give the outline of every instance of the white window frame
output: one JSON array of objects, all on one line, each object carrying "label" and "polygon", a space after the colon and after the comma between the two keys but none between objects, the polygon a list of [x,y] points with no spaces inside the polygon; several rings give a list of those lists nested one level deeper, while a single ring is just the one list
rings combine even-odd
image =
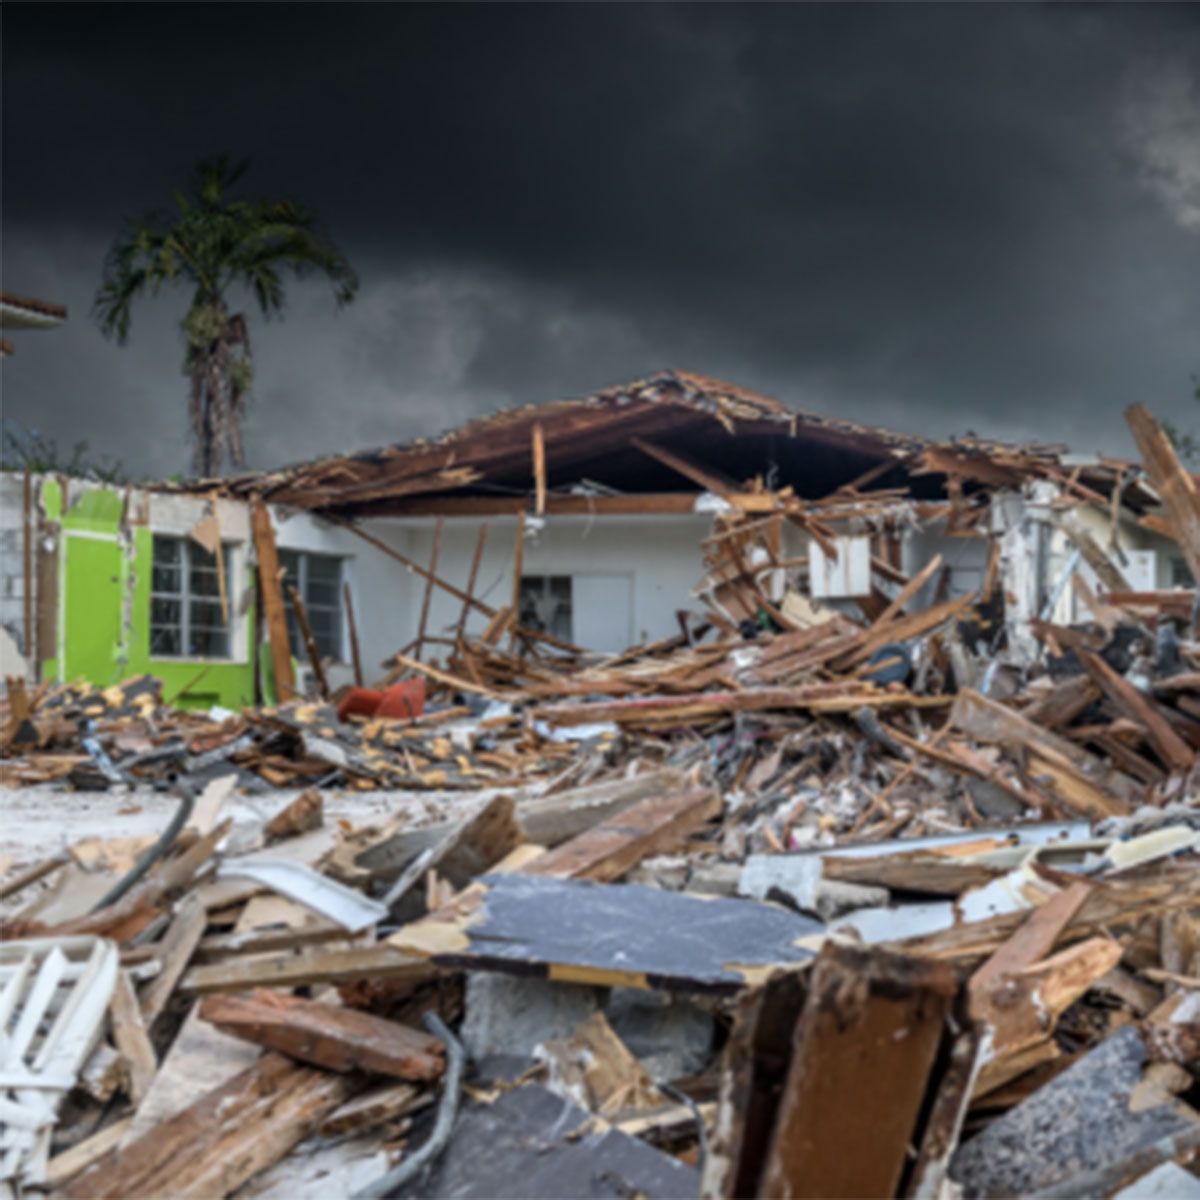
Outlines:
[{"label": "white window frame", "polygon": [[[242,659],[237,615],[235,609],[234,583],[238,553],[237,542],[223,541],[220,547],[225,560],[227,615],[225,620],[226,652],[221,655],[196,655],[189,652],[191,625],[190,601],[214,602],[213,596],[193,594],[190,589],[192,547],[194,539],[172,531],[152,531],[150,558],[150,591],[147,618],[148,656],[152,661],[234,663]],[[155,623],[153,617],[155,599],[177,601],[180,605],[180,652],[173,654],[154,648]],[[175,542],[180,545],[180,592],[159,592],[154,586],[155,549],[159,539]]]},{"label": "white window frame", "polygon": [[[338,554],[281,546],[278,550],[279,556],[295,556],[297,569],[294,581],[308,615],[315,610],[333,612],[336,619],[335,640],[336,650],[333,655],[317,646],[322,658],[340,664],[345,662],[346,621],[344,615],[344,586],[346,582],[346,557]],[[312,558],[332,560],[337,563],[338,575],[335,591],[335,604],[329,605],[312,603],[308,594],[309,564]],[[289,594],[285,590],[284,601],[292,655],[303,662],[307,653]],[[286,575],[281,578],[285,588],[293,577]]]}]

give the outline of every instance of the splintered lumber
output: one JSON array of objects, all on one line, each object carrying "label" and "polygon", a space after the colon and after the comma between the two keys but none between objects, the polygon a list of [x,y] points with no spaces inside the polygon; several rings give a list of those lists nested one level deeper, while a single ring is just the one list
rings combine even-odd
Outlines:
[{"label": "splintered lumber", "polygon": [[155,1126],[126,1147],[108,1153],[70,1183],[59,1193],[68,1200],[122,1196],[170,1196],[176,1200],[198,1200],[228,1195],[254,1175],[278,1161],[360,1086],[354,1078],[296,1065],[282,1055],[269,1054],[220,1088],[206,1093],[191,1106]]},{"label": "splintered lumber", "polygon": [[397,931],[387,942],[398,950],[442,965],[541,976],[555,981],[726,994],[757,982],[776,968],[797,967],[811,959],[814,947],[824,936],[823,924],[773,905],[722,898],[702,898],[637,884],[601,884],[512,873],[485,876],[442,909]]},{"label": "splintered lumber", "polygon": [[201,1003],[200,1016],[222,1031],[309,1064],[342,1073],[359,1070],[411,1081],[436,1079],[444,1070],[445,1047],[436,1037],[355,1009],[316,1002],[285,994],[259,990],[251,995],[210,996]]},{"label": "splintered lumber", "polygon": [[427,1104],[431,1098],[429,1093],[410,1083],[400,1082],[381,1085],[352,1098],[331,1113],[323,1122],[319,1131],[322,1136],[334,1136],[349,1132],[360,1133],[395,1120]]},{"label": "splintered lumber", "polygon": [[971,996],[986,993],[1005,975],[1029,967],[1050,952],[1064,930],[1093,890],[1089,882],[1079,881],[1062,890],[1035,908],[1021,926],[972,976],[969,983]]},{"label": "splintered lumber", "polygon": [[528,874],[566,878],[588,879],[603,882],[619,878],[648,856],[671,851],[722,811],[721,796],[709,787],[646,799],[588,830],[531,863],[525,870]]},{"label": "splintered lumber", "polygon": [[1034,1063],[1058,1057],[1059,1051],[1052,1041],[1053,1030],[1062,1013],[1119,962],[1122,955],[1122,945],[1108,937],[1096,937],[1077,944],[1038,963],[1002,975],[990,988],[974,990],[972,996],[972,1014],[990,1029],[989,1054],[976,1083],[975,1096],[983,1095],[1016,1077]]},{"label": "splintered lumber", "polygon": [[[590,785],[549,795],[517,800],[517,818],[525,839],[540,845],[553,847],[575,837],[643,799],[682,790],[684,776],[676,769],[664,768],[628,778]],[[355,869],[366,870],[376,877],[400,871],[422,854],[459,830],[459,822],[447,822],[414,830],[408,828],[409,821],[405,818],[388,827],[374,843],[356,853],[352,863]]]},{"label": "splintered lumber", "polygon": [[1085,669],[1119,710],[1143,727],[1148,739],[1168,766],[1176,770],[1188,770],[1197,756],[1176,732],[1151,699],[1144,696],[1097,654],[1081,649],[1076,652]]},{"label": "splintered lumber", "polygon": [[956,696],[950,718],[956,728],[981,741],[999,744],[1008,749],[1023,751],[1029,758],[1028,774],[1035,776],[1071,812],[1098,819],[1128,813],[1135,793],[1133,781],[1108,767],[1074,744],[1028,721],[1018,713],[969,689],[964,689]]},{"label": "splintered lumber", "polygon": [[791,1062],[779,1101],[756,1195],[804,1197],[871,1197],[896,1195],[912,1146],[920,1144],[920,1119],[938,1088],[936,1063],[958,991],[956,975],[944,964],[913,959],[883,951],[830,943],[820,952],[811,972],[806,1001],[793,1036]]},{"label": "splintered lumber", "polygon": [[259,496],[251,499],[251,522],[255,545],[263,607],[267,625],[277,700],[282,703],[294,698],[295,686],[287,625],[280,580],[280,569],[274,533],[269,512]]},{"label": "splintered lumber", "polygon": [[1138,445],[1144,467],[1166,508],[1172,534],[1179,545],[1194,580],[1200,585],[1200,490],[1193,475],[1184,469],[1170,441],[1153,416],[1144,406],[1139,404],[1127,407],[1125,415]]},{"label": "splintered lumber", "polygon": [[119,970],[110,1004],[109,1015],[113,1039],[127,1066],[129,1096],[135,1105],[140,1104],[153,1082],[158,1070],[157,1059],[127,970]]},{"label": "splintered lumber", "polygon": [[870,684],[836,682],[789,688],[762,688],[721,692],[699,692],[668,696],[638,697],[622,700],[545,706],[534,711],[534,716],[551,724],[568,726],[608,721],[632,725],[659,723],[682,724],[719,717],[727,713],[798,709],[820,712],[846,712],[862,707],[941,707],[949,701],[944,697],[924,697],[901,691],[885,692]]},{"label": "splintered lumber", "polygon": [[317,645],[309,623],[307,610],[297,586],[289,585],[287,590],[317,685],[319,695],[323,698],[328,699],[330,692]]},{"label": "splintered lumber", "polygon": [[500,793],[475,806],[463,819],[436,836],[412,858],[407,842],[386,838],[356,856],[353,865],[374,875],[386,875],[404,866],[413,871],[413,878],[401,888],[401,879],[392,884],[384,903],[394,907],[419,877],[432,870],[456,889],[466,887],[469,882],[495,864],[524,840],[516,819],[516,807],[510,794]]},{"label": "splintered lumber", "polygon": [[318,983],[341,983],[366,978],[410,981],[414,984],[426,981],[434,975],[427,962],[404,955],[385,945],[380,946],[308,947],[298,951],[230,957],[218,962],[194,967],[184,975],[179,985],[181,991],[194,995],[225,991],[240,991],[255,987],[292,987]]},{"label": "splintered lumber", "polygon": [[938,553],[914,576],[904,584],[901,590],[880,614],[874,623],[876,628],[882,628],[903,612],[905,606],[937,572],[943,563],[942,555]]},{"label": "splintered lumber", "polygon": [[357,627],[351,589],[348,581],[342,586],[354,675],[355,686],[363,687],[364,681]]},{"label": "splintered lumber", "polygon": [[91,1166],[117,1147],[132,1123],[132,1116],[126,1116],[115,1121],[49,1160],[46,1173],[46,1186],[51,1189],[59,1188]]},{"label": "splintered lumber", "polygon": [[307,789],[272,817],[263,827],[264,834],[268,840],[279,840],[296,836],[320,828],[323,821],[323,801],[321,793],[315,789]]},{"label": "splintered lumber", "polygon": [[190,895],[183,900],[175,917],[157,949],[160,971],[143,991],[141,998],[142,1018],[147,1028],[151,1028],[155,1020],[164,1010],[206,929],[207,915],[204,906],[196,896]]},{"label": "splintered lumber", "polygon": [[[514,801],[510,795],[498,794],[482,804],[438,843],[419,854],[390,888],[382,900],[398,921],[414,919],[426,911],[419,898],[418,882],[432,872],[456,891],[467,886],[473,879],[500,861],[524,840],[515,816]],[[360,860],[368,868],[373,860],[369,850]]]},{"label": "splintered lumber", "polygon": [[1055,522],[1069,540],[1080,552],[1084,560],[1091,568],[1104,587],[1111,591],[1127,591],[1129,585],[1122,573],[1091,535],[1075,513],[1065,512],[1058,514]]}]

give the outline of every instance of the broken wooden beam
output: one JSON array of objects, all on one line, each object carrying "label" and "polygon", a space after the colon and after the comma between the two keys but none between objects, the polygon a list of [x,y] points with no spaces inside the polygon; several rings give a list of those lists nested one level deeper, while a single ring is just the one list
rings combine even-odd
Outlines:
[{"label": "broken wooden beam", "polygon": [[66,1185],[59,1194],[66,1200],[100,1200],[115,1196],[170,1196],[175,1200],[207,1200],[215,1196],[227,1196],[253,1176],[278,1161],[362,1085],[356,1078],[298,1066],[282,1055],[269,1054],[223,1086],[205,1094],[190,1107],[159,1123],[126,1147],[111,1151]]},{"label": "broken wooden beam", "polygon": [[321,1003],[286,994],[260,990],[248,995],[209,996],[200,1005],[200,1016],[221,1031],[308,1064],[343,1073],[359,1070],[409,1081],[426,1081],[438,1077],[445,1068],[445,1046],[431,1035],[359,1010]]}]

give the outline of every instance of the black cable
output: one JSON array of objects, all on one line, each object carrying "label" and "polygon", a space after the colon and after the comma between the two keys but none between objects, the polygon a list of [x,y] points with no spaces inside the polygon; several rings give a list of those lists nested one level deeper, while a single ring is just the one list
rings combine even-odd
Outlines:
[{"label": "black cable", "polygon": [[89,910],[94,913],[115,903],[128,893],[133,886],[143,878],[153,864],[160,859],[174,843],[192,813],[196,797],[190,785],[181,780],[174,785],[180,796],[180,804],[170,822],[157,841],[142,854],[127,874]]},{"label": "black cable", "polygon": [[460,1098],[461,1082],[466,1056],[465,1050],[436,1013],[430,1012],[425,1014],[423,1022],[427,1029],[445,1043],[447,1050],[447,1068],[443,1078],[441,1099],[433,1131],[418,1151],[408,1156],[397,1166],[379,1179],[354,1193],[350,1200],[380,1200],[410,1181],[429,1163],[441,1153],[453,1130]]}]

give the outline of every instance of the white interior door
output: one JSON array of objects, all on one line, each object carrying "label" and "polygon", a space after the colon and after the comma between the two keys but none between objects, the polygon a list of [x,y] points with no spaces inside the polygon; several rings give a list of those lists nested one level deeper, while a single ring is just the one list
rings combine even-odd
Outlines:
[{"label": "white interior door", "polygon": [[631,574],[617,573],[589,573],[572,575],[572,642],[584,648],[604,653],[616,652],[628,648],[632,641],[633,611],[633,578]]}]

